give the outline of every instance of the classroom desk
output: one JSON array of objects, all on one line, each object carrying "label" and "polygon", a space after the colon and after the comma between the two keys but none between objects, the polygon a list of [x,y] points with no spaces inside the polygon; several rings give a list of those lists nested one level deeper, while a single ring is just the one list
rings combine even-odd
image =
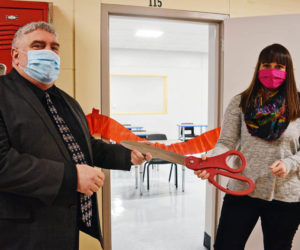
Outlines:
[{"label": "classroom desk", "polygon": [[148,136],[146,135],[155,134],[159,134],[159,132],[152,131],[142,130],[133,130],[132,132],[136,135],[142,138],[146,138]]},{"label": "classroom desk", "polygon": [[130,130],[134,130],[139,131],[137,130],[142,130],[145,128],[142,126],[137,126],[129,125],[125,125],[123,126]]},{"label": "classroom desk", "polygon": [[139,131],[141,130],[137,131],[132,131],[133,133],[139,137],[144,138],[146,138],[149,133],[145,130]]},{"label": "classroom desk", "polygon": [[185,141],[185,132],[184,132],[186,128],[192,128],[190,127],[196,128],[200,128],[200,134],[204,133],[203,132],[203,128],[207,129],[208,125],[198,124],[177,124],[178,130],[178,139],[184,141]]}]

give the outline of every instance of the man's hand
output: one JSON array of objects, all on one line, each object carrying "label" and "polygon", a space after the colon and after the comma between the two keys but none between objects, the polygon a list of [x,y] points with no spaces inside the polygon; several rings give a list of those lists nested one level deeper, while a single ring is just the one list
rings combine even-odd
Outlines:
[{"label": "man's hand", "polygon": [[84,194],[91,196],[94,192],[96,192],[104,185],[104,181],[105,177],[103,172],[100,169],[94,168],[88,165],[84,164],[78,164],[76,165],[77,171],[77,191]]},{"label": "man's hand", "polygon": [[149,161],[153,158],[152,157],[150,153],[148,153],[145,155],[141,154],[140,152],[136,150],[132,150],[131,153],[131,163],[134,165],[141,165],[145,160]]},{"label": "man's hand", "polygon": [[285,177],[287,172],[287,168],[285,164],[281,161],[280,160],[276,160],[269,168],[272,173],[273,174],[278,177],[282,177],[281,178]]},{"label": "man's hand", "polygon": [[[210,175],[206,170],[196,170],[195,169],[194,174],[198,176],[197,177],[202,179],[203,180],[208,179]],[[201,155],[202,160],[207,160],[205,159],[209,157],[208,156],[204,154]]]}]

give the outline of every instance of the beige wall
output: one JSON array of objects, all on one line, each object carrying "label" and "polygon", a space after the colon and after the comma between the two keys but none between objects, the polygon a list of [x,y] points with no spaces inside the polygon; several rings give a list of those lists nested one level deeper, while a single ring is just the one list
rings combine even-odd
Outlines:
[{"label": "beige wall", "polygon": [[[175,0],[162,0],[163,5],[162,8],[171,9],[183,10],[196,11],[206,12],[217,13],[224,13],[228,14],[229,12],[229,0]],[[149,5],[149,0],[122,0],[102,0],[101,2],[105,4],[113,4],[128,5],[144,7],[148,7]]]},{"label": "beige wall", "polygon": [[59,35],[59,40],[61,47],[61,72],[59,77],[56,84],[69,94],[73,96],[74,94],[74,41],[74,5],[73,0],[48,0],[50,1],[42,0],[31,0],[29,1],[49,2],[53,2],[53,23]]},{"label": "beige wall", "polygon": [[230,0],[230,16],[233,17],[257,16],[273,15],[284,14],[295,14],[300,12],[300,1],[298,0],[243,0]]},{"label": "beige wall", "polygon": [[98,0],[75,0],[75,65],[76,69],[75,76],[76,81],[75,88],[75,98],[81,103],[83,108],[86,113],[90,113],[93,107],[100,109],[100,16],[101,2]]}]

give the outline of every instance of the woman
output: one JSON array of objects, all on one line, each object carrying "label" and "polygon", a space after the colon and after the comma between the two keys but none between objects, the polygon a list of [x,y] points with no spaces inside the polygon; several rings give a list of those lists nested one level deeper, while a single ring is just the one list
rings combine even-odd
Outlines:
[{"label": "woman", "polygon": [[[232,99],[226,110],[219,139],[211,155],[217,155],[229,150],[236,149],[243,153],[247,161],[247,165],[242,174],[252,179],[255,183],[255,190],[248,196],[239,196],[225,195],[215,243],[215,250],[240,250],[244,248],[248,238],[259,218],[260,218],[264,239],[264,246],[266,250],[282,250],[291,249],[292,241],[300,221],[300,147],[299,143],[300,133],[300,102],[294,76],[292,59],[287,49],[280,44],[273,44],[263,49],[260,53],[251,84],[246,90]],[[232,190],[240,190],[247,189],[247,184],[231,179],[227,187]],[[210,174],[206,171],[194,171],[199,178],[207,179]],[[238,161],[234,161],[233,165],[238,166]],[[201,158],[206,159],[206,155]]]}]

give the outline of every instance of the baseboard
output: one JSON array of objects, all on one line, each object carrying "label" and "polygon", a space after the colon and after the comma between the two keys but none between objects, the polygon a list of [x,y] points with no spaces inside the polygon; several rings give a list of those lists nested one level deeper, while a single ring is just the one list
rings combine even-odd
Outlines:
[{"label": "baseboard", "polygon": [[209,250],[211,249],[211,239],[210,235],[208,235],[205,231],[204,234],[204,238],[203,245]]}]

